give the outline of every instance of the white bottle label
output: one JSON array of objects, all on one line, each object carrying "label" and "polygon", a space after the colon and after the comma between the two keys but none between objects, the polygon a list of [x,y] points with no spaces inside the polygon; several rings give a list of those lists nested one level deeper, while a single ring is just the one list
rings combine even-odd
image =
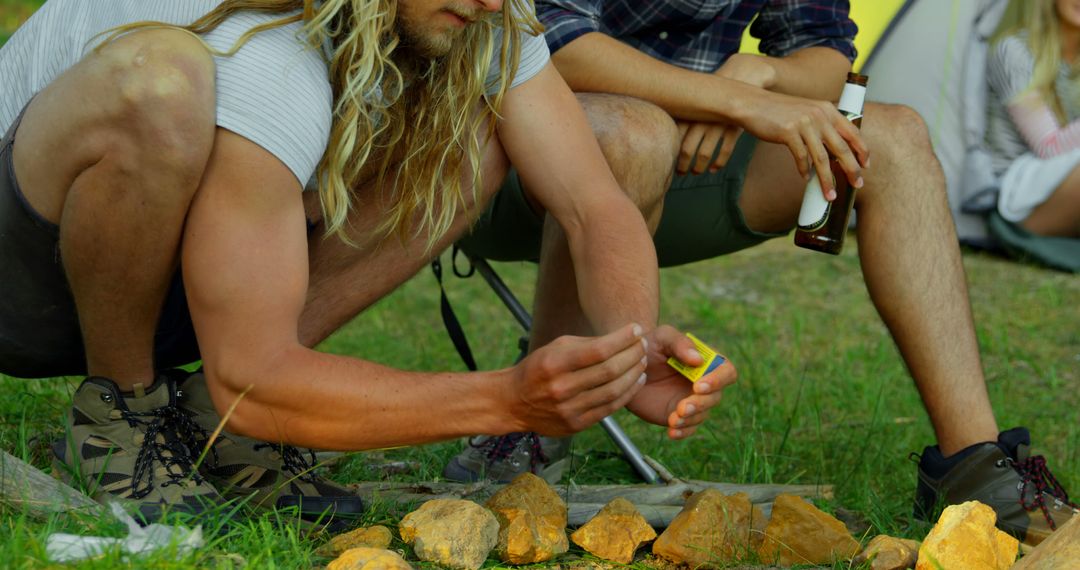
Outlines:
[{"label": "white bottle label", "polygon": [[846,83],[840,99],[838,103],[838,109],[846,114],[861,114],[863,111],[867,88],[853,83]]},{"label": "white bottle label", "polygon": [[813,231],[819,228],[827,221],[830,210],[830,204],[823,195],[819,179],[815,172],[811,177],[806,187],[797,223],[800,229],[807,231]]}]

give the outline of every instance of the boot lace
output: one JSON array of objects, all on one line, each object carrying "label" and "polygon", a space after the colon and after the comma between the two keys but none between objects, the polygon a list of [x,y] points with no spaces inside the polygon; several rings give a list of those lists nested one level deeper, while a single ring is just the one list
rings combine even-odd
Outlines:
[{"label": "boot lace", "polygon": [[549,461],[542,449],[540,438],[535,432],[521,432],[495,437],[489,437],[479,442],[470,441],[470,445],[483,453],[489,467],[500,461],[511,457],[516,449],[524,442],[530,458],[530,471],[536,473]]},{"label": "boot lace", "polygon": [[121,417],[133,428],[142,429],[144,438],[134,465],[131,496],[136,499],[142,499],[154,489],[154,464],[158,463],[162,465],[167,478],[160,486],[180,485],[189,480],[201,485],[204,481],[195,468],[191,450],[199,448],[197,437],[209,438],[205,431],[193,421],[191,417],[178,407],[167,405],[148,412],[136,412],[121,409]]},{"label": "boot lace", "polygon": [[317,458],[314,452],[310,448],[307,451],[309,457],[306,457],[300,450],[293,446],[283,444],[265,443],[260,443],[253,446],[256,450],[268,448],[273,449],[281,455],[284,470],[292,474],[298,479],[305,482],[312,483],[316,483],[316,478],[313,471],[317,462]]},{"label": "boot lace", "polygon": [[[1074,509],[1080,508],[1076,503],[1070,501],[1068,494],[1049,469],[1043,456],[1039,455],[1030,457],[1022,462],[1012,462],[1014,469],[1021,475],[1020,501],[1022,506],[1030,512],[1040,508],[1051,530],[1056,530],[1056,525],[1051,516],[1047,507],[1045,495],[1048,494],[1064,504]],[[1031,500],[1027,499],[1027,491],[1030,487],[1033,491]]]}]

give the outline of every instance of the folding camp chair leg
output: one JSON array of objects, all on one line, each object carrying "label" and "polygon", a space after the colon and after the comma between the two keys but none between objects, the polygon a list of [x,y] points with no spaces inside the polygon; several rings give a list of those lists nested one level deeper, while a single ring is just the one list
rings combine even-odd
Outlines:
[{"label": "folding camp chair leg", "polygon": [[656,484],[661,483],[661,479],[655,470],[649,465],[644,456],[628,436],[622,429],[613,417],[609,416],[604,418],[600,423],[608,435],[623,453],[625,458],[642,478],[649,484]]},{"label": "folding camp chair leg", "polygon": [[[484,258],[472,257],[466,253],[471,264],[489,285],[499,298],[527,332],[531,330],[532,322],[531,316]],[[612,417],[606,417],[601,422],[602,426],[612,440],[621,451],[626,459],[645,482],[656,484],[661,482],[658,474],[646,461],[642,453]]]}]

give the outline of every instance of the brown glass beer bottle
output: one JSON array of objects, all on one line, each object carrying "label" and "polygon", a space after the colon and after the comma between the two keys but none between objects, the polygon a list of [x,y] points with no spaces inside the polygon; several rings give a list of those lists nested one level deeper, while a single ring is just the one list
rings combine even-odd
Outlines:
[{"label": "brown glass beer bottle", "polygon": [[[850,186],[846,175],[836,159],[832,158],[830,162],[832,175],[835,181],[836,198],[831,203],[824,198],[819,180],[816,174],[812,175],[807,185],[799,215],[794,240],[797,246],[835,255],[841,253],[854,201],[856,189]],[[861,122],[868,77],[850,72],[837,108],[857,127],[861,126]]]}]

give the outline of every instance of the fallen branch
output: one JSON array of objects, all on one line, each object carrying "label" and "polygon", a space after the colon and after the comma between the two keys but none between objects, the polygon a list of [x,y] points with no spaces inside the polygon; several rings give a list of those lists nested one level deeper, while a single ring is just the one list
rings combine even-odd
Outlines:
[{"label": "fallen branch", "polygon": [[[771,503],[779,494],[789,494],[810,498],[832,499],[833,495],[832,485],[755,485],[698,481],[679,481],[664,485],[610,485],[554,486],[555,491],[568,503],[569,526],[581,526],[610,500],[620,496],[634,504],[651,525],[661,528],[667,526],[691,494],[710,487],[726,494],[746,493],[751,502],[771,511]],[[364,482],[350,486],[365,500],[387,500],[399,503],[419,503],[438,498],[462,498],[483,502],[504,485],[479,483],[467,484],[440,482],[406,483],[378,482]]]}]

